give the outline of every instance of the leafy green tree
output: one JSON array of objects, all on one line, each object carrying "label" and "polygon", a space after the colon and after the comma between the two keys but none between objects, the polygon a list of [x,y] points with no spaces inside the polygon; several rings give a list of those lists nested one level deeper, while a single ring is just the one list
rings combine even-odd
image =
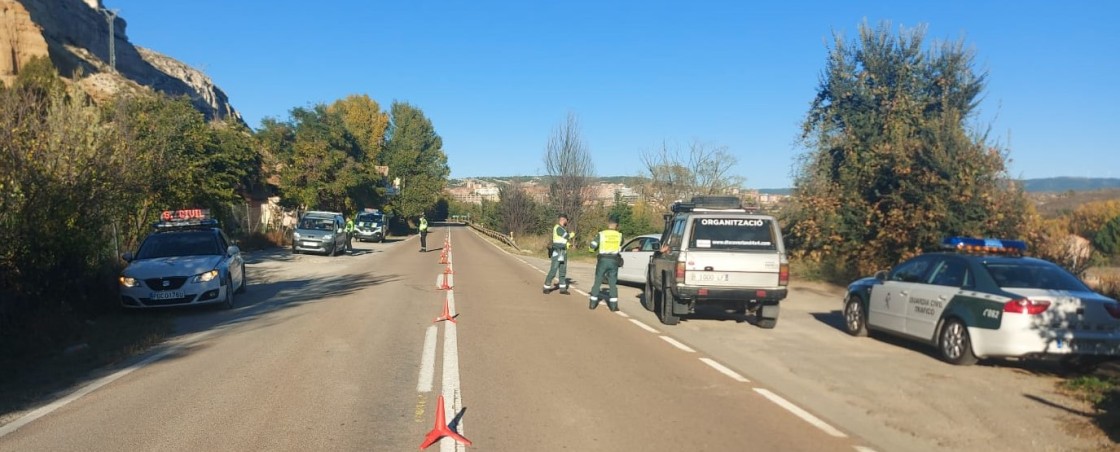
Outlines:
[{"label": "leafy green tree", "polygon": [[888,266],[934,245],[946,235],[979,235],[1016,236],[1023,232],[1028,203],[1006,174],[1007,153],[989,144],[986,135],[969,128],[968,123],[974,116],[987,76],[974,70],[973,54],[962,42],[940,43],[925,51],[923,28],[892,33],[888,23],[874,29],[863,23],[856,41],[848,42],[836,35],[816,96],[804,122],[801,137],[808,150],[796,175],[794,201],[787,218],[791,247],[811,258],[826,260],[835,266],[865,273]]},{"label": "leafy green tree", "polygon": [[266,124],[267,132],[261,143],[266,147],[266,152],[278,161],[279,183],[283,202],[304,209],[313,208],[349,212],[354,210],[355,204],[352,196],[355,191],[372,184],[372,173],[365,153],[346,127],[341,115],[330,112],[327,106],[320,104],[310,108],[295,108],[291,110],[289,123],[284,125],[273,122]]},{"label": "leafy green tree", "polygon": [[1105,223],[1096,235],[1093,241],[1093,245],[1099,250],[1106,255],[1113,257],[1120,255],[1120,215]]},{"label": "leafy green tree", "polygon": [[445,189],[450,172],[442,146],[442,140],[435,130],[431,122],[419,108],[403,102],[394,102],[391,107],[391,123],[387,133],[389,137],[383,154],[382,163],[388,166],[391,179],[400,181],[399,193],[391,198],[387,208],[400,218],[410,221],[433,207]]}]

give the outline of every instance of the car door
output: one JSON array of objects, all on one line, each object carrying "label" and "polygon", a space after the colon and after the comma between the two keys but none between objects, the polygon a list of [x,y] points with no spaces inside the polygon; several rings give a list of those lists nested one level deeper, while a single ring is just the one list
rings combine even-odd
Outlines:
[{"label": "car door", "polygon": [[685,217],[677,217],[668,227],[660,241],[661,244],[668,247],[668,253],[656,253],[656,258],[652,259],[650,266],[653,279],[649,282],[654,286],[659,287],[667,283],[662,276],[667,272],[671,273],[675,272],[676,261],[681,248],[681,243],[686,222]]},{"label": "car door", "polygon": [[867,322],[869,326],[880,329],[900,333],[906,333],[906,310],[908,302],[913,290],[920,286],[924,281],[930,270],[933,258],[930,254],[916,257],[897,266],[889,273],[883,282],[872,287],[870,296]]},{"label": "car door", "polygon": [[638,237],[627,242],[622,248],[621,254],[624,260],[624,265],[619,270],[618,280],[622,281],[638,283],[644,283],[646,276],[647,266],[653,253],[657,246],[658,239],[650,237]]},{"label": "car door", "polygon": [[932,269],[924,280],[925,284],[917,284],[912,290],[908,299],[908,306],[906,310],[906,334],[914,337],[932,341],[937,325],[942,313],[954,296],[964,288],[972,285],[972,276],[967,262],[959,256],[953,255],[943,255],[930,265]]}]

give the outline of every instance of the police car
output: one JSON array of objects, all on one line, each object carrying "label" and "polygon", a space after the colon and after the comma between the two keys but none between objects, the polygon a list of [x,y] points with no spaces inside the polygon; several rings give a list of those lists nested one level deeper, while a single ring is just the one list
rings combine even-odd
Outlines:
[{"label": "police car", "polygon": [[234,307],[234,292],[244,292],[247,284],[244,261],[238,247],[233,245],[206,209],[162,211],[160,221],[154,224],[155,231],[144,240],[136,253],[123,253],[122,258],[129,264],[122,272],[119,278],[121,302],[125,308],[138,308],[212,304],[218,304],[227,309]]},{"label": "police car", "polygon": [[956,252],[936,252],[919,255],[875,276],[858,280],[849,285],[844,302],[845,328],[853,336],[865,336],[869,329],[909,338],[936,345],[942,359],[953,364],[973,364],[980,358],[1011,357],[1035,358],[1060,356],[1067,359],[1087,357],[1095,359],[1120,355],[1120,303],[1093,291],[1074,275],[1057,265],[1045,260],[1023,256],[1027,245],[1022,241],[953,237],[945,240],[941,246]]}]

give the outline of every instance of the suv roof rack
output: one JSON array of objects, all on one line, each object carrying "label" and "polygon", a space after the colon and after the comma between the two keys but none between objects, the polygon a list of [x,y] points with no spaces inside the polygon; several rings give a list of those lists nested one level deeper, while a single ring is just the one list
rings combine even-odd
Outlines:
[{"label": "suv roof rack", "polygon": [[690,202],[677,201],[672,206],[671,210],[675,213],[698,211],[726,211],[730,210],[741,211],[746,211],[743,206],[741,200],[735,196],[723,196],[706,195],[702,196],[694,196]]}]

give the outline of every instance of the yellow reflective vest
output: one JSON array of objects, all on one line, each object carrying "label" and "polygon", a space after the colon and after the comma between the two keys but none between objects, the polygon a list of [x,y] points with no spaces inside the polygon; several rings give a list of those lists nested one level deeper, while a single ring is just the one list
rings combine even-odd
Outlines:
[{"label": "yellow reflective vest", "polygon": [[616,230],[611,230],[607,229],[599,232],[595,240],[591,244],[592,251],[593,250],[597,249],[600,255],[607,254],[620,254],[622,243],[622,234]]},{"label": "yellow reflective vest", "polygon": [[563,249],[567,248],[570,235],[568,231],[562,226],[559,223],[553,226],[552,236],[553,234],[552,241],[554,248]]}]

